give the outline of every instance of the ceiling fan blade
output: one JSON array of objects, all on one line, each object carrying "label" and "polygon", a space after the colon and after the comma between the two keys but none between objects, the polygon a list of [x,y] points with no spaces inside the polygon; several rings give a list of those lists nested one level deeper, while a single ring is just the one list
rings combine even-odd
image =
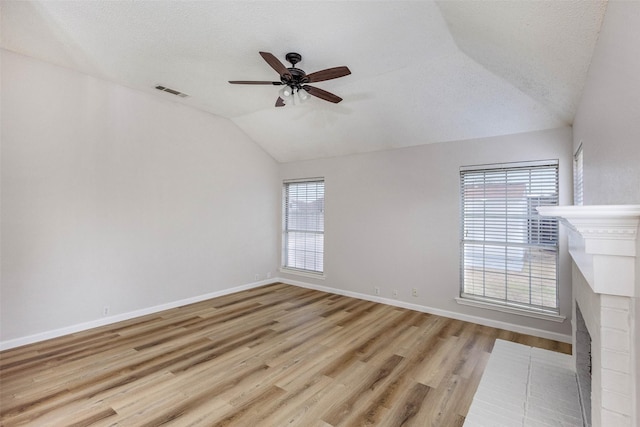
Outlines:
[{"label": "ceiling fan blade", "polygon": [[285,105],[285,104],[284,100],[280,97],[278,97],[275,104],[275,107],[284,107]]},{"label": "ceiling fan blade", "polygon": [[304,85],[303,88],[305,90],[310,94],[317,97],[330,102],[335,103],[340,103],[343,99],[338,96],[324,90],[308,85]]},{"label": "ceiling fan blade", "polygon": [[263,58],[280,76],[290,78],[292,77],[291,74],[285,65],[284,65],[272,54],[268,52],[259,52]]},{"label": "ceiling fan blade", "polygon": [[333,79],[349,75],[351,73],[348,67],[344,66],[340,66],[315,72],[307,75],[308,82],[312,83],[322,81]]},{"label": "ceiling fan blade", "polygon": [[280,85],[284,84],[282,82],[262,81],[229,81],[229,83],[234,84],[241,84],[260,85]]}]

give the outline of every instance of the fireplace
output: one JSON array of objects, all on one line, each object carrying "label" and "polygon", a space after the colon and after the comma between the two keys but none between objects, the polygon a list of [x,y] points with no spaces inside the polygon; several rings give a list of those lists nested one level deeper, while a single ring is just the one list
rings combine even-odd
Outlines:
[{"label": "fireplace", "polygon": [[[640,221],[640,205],[619,205],[615,206],[585,206],[545,207],[537,208],[541,214],[560,217],[569,230],[569,251],[573,260],[572,279],[574,301],[573,330],[574,361],[581,388],[580,394],[587,398],[590,394],[590,402],[584,403],[585,423],[595,427],[626,426],[633,427],[639,425],[638,400],[640,393],[637,382],[640,371],[640,323],[636,311],[640,311],[640,240],[638,236],[638,225]],[[584,372],[585,366],[591,366],[591,374],[588,379]]]},{"label": "fireplace", "polygon": [[576,314],[575,325],[576,329],[575,338],[575,345],[573,351],[575,354],[575,365],[581,408],[582,406],[583,419],[586,427],[592,427],[591,414],[592,366],[592,361],[591,350],[592,340],[578,305],[576,303]]}]

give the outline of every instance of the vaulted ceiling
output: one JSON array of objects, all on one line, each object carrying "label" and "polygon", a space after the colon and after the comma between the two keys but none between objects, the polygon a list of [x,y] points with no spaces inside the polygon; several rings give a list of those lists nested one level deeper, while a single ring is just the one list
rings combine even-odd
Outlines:
[{"label": "vaulted ceiling", "polygon": [[[606,7],[605,1],[326,1],[1,1],[1,47],[209,112],[232,120],[278,161],[283,162],[555,128],[572,124]],[[229,85],[227,80],[278,80],[278,74],[259,56],[258,51],[273,52],[285,65],[285,53],[294,51],[303,55],[298,67],[308,72],[346,64],[353,74],[314,85],[345,98],[337,105],[313,97],[307,104],[274,108],[279,87]],[[186,99],[153,89],[159,84],[187,93]]]}]

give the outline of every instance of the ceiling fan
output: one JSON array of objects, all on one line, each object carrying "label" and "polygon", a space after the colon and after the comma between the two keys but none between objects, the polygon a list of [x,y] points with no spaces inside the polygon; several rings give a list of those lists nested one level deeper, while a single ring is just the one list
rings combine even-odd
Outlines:
[{"label": "ceiling fan", "polygon": [[294,100],[294,93],[302,102],[311,95],[333,103],[338,103],[343,100],[338,96],[327,91],[308,85],[308,83],[313,83],[342,77],[351,74],[350,70],[345,66],[335,67],[307,74],[302,70],[294,66],[303,59],[300,54],[293,52],[286,54],[285,59],[293,65],[288,68],[272,54],[268,52],[259,52],[263,58],[280,76],[280,81],[228,81],[232,84],[243,84],[284,86],[280,91],[275,104],[276,107],[281,107]]}]

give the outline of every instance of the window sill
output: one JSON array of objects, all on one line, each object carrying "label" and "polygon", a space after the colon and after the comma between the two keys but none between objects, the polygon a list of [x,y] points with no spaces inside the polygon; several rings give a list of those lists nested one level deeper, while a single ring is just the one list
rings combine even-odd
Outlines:
[{"label": "window sill", "polygon": [[513,314],[546,320],[562,323],[566,320],[566,316],[564,316],[557,314],[531,310],[498,304],[485,301],[476,300],[458,297],[454,299],[459,304],[479,308],[488,309]]},{"label": "window sill", "polygon": [[324,273],[308,271],[309,270],[302,270],[290,268],[282,267],[278,270],[282,273],[290,274],[295,275],[323,280],[325,279],[325,277]]}]

